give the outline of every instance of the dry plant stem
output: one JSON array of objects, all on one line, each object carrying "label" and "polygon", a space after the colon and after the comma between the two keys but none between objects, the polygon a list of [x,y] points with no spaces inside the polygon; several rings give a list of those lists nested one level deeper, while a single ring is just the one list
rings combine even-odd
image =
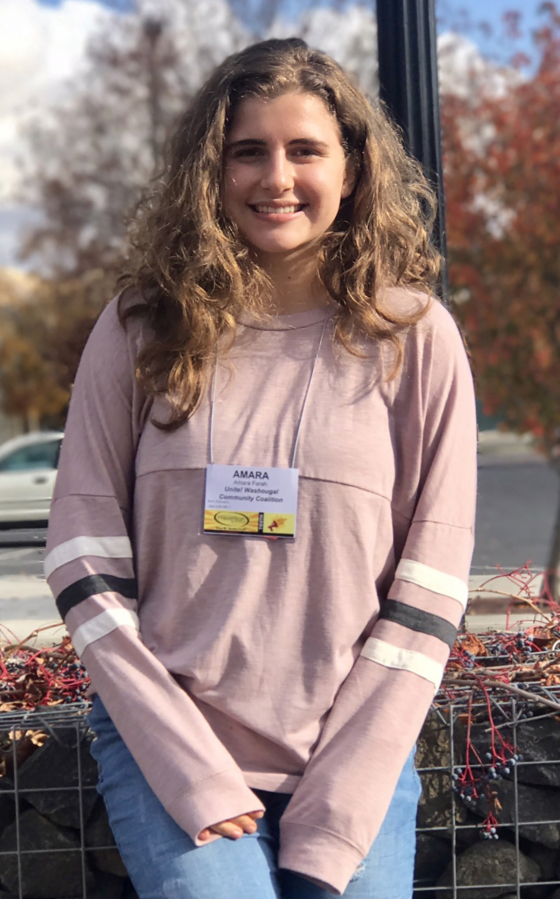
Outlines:
[{"label": "dry plant stem", "polygon": [[[494,725],[485,729],[483,733],[490,733],[494,730],[498,730],[503,729],[512,728],[514,722],[507,720],[502,723]],[[532,717],[530,720],[531,723],[542,720],[546,718],[548,719],[551,717],[556,718],[554,710],[548,712],[541,715]]]},{"label": "dry plant stem", "polygon": [[531,600],[524,596],[506,591],[481,589],[479,587],[476,591],[472,591],[475,597],[482,593],[486,594],[490,594],[508,597],[518,602],[523,602],[536,612],[540,616],[548,620],[552,620],[555,616],[546,614],[543,610],[538,608]]},{"label": "dry plant stem", "polygon": [[26,644],[37,636],[40,632],[54,628],[59,628],[63,626],[63,622],[61,621],[56,623],[42,626],[34,630],[25,638],[17,644],[8,645],[5,649],[5,655],[8,657],[19,651],[23,648],[33,651],[34,647],[28,647]]},{"label": "dry plant stem", "polygon": [[529,699],[536,703],[549,706],[560,713],[560,703],[556,702],[538,694],[524,690],[511,684],[497,680],[482,678],[477,675],[475,679],[457,679],[452,682],[458,685],[471,685],[475,684],[477,680],[483,683],[485,687],[497,687],[505,690],[526,699]]}]

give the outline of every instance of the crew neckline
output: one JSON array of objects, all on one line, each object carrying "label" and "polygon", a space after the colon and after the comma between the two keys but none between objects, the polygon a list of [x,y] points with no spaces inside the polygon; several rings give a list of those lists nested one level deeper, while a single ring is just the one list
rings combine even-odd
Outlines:
[{"label": "crew neckline", "polygon": [[273,315],[267,315],[262,318],[254,316],[247,312],[243,312],[239,315],[237,320],[240,325],[259,330],[293,330],[311,326],[333,316],[336,310],[335,303],[296,313]]}]

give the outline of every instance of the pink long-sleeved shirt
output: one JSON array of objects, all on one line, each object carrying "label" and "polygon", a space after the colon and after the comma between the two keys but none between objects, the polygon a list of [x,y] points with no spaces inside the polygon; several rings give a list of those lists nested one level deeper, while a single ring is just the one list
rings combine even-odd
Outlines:
[{"label": "pink long-sleeved shirt", "polygon": [[[472,380],[460,336],[448,312],[435,300],[422,320],[403,335],[404,361],[397,378],[388,379],[393,360],[391,347],[363,340],[367,358],[354,357],[332,341],[332,308],[239,323],[235,346],[218,365],[214,414],[215,463],[288,467],[305,391],[324,325],[325,332],[303,418],[296,465],[299,470],[298,531],[294,541],[202,533],[205,468],[209,461],[209,397],[186,425],[171,433],[156,428],[150,420],[167,418],[166,400],[146,398],[134,378],[134,359],[145,337],[138,319],[121,328],[113,300],[95,327],[83,356],[72,399],[51,516],[45,566],[48,579],[77,650],[120,733],[167,811],[194,840],[205,826],[263,807],[251,788],[294,793],[281,823],[280,865],[318,880],[340,895],[378,832],[400,773],[429,709],[466,603],[475,504],[476,428]],[[408,290],[393,290],[388,298],[395,308],[413,310],[427,298]]]}]

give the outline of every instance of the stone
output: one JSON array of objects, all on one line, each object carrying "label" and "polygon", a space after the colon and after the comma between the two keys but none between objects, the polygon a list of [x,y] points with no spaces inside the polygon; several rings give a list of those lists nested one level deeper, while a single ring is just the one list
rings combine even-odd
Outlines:
[{"label": "stone", "polygon": [[545,846],[535,842],[528,850],[527,855],[538,863],[541,873],[540,879],[544,881],[554,881],[556,878],[556,866],[560,859],[560,855],[557,850]]},{"label": "stone", "polygon": [[[92,891],[88,890],[87,899],[123,899],[123,890],[125,886],[125,882],[122,878],[101,872],[98,872],[96,876],[96,884]],[[85,899],[82,893],[74,899]],[[0,899],[2,899],[1,893]]]},{"label": "stone", "polygon": [[[518,783],[518,818],[520,835],[533,842],[541,843],[550,848],[560,847],[560,823],[552,823],[560,817],[560,792],[553,789]],[[515,824],[515,785],[513,781],[503,779],[499,781],[491,781],[489,785],[492,801],[492,810],[500,824]],[[470,810],[483,818],[487,816],[490,808],[487,795],[483,794],[477,801],[467,804]],[[529,821],[543,822],[536,824],[523,824]]]},{"label": "stone", "polygon": [[[546,847],[538,843],[534,843],[526,848],[526,854],[538,864],[540,869],[540,874],[539,881],[543,881],[547,883],[553,882],[557,880],[555,870],[557,861],[560,857],[558,850]],[[524,899],[549,899],[550,890],[553,888],[546,885],[529,887],[524,889]]]},{"label": "stone", "polygon": [[78,754],[81,770],[81,782],[86,789],[82,789],[82,801],[84,821],[88,819],[97,797],[95,787],[98,775],[97,766],[89,751],[91,735],[78,736],[76,728],[57,728],[55,737],[51,737],[22,764],[18,772],[18,784],[20,795],[40,813],[54,823],[79,829],[81,825],[79,793],[80,772],[78,766]]},{"label": "stone", "polygon": [[[517,774],[518,780],[524,783],[555,787],[560,788],[560,723],[553,718],[545,718],[534,721],[523,721],[518,725],[515,743],[517,751],[522,754],[523,758],[517,765]],[[527,762],[538,762],[539,764],[527,764]]]},{"label": "stone", "polygon": [[[61,899],[82,895],[82,861],[79,841],[76,834],[69,830],[57,827],[34,809],[28,809],[20,815],[20,844],[23,851],[21,857],[22,879],[22,895],[28,899]],[[0,853],[11,853],[4,855],[0,854],[0,880],[8,890],[19,894],[19,875],[18,871],[16,827],[15,823],[6,828],[0,839]],[[86,859],[85,872],[86,888],[91,891],[95,885],[95,880]],[[40,850],[35,854],[25,854],[30,850]],[[52,852],[47,850],[68,850]]]},{"label": "stone", "polygon": [[[453,805],[450,770],[451,759],[450,752],[450,726],[433,710],[426,720],[418,741],[415,763],[417,768],[439,769],[444,768],[449,770],[436,770],[420,771],[422,790],[418,811],[417,826],[422,828],[443,827],[448,828],[450,836],[454,816],[456,825],[465,823],[467,815],[466,809],[460,803],[455,802],[455,817],[453,813]],[[458,721],[454,727],[455,739],[454,763],[459,766],[463,758],[461,747],[464,743],[462,726]]]},{"label": "stone", "polygon": [[419,833],[417,837],[414,880],[416,886],[430,886],[434,885],[448,865],[452,855],[452,847],[449,842],[427,833]]},{"label": "stone", "polygon": [[454,801],[451,789],[451,777],[446,771],[421,771],[420,775],[422,786],[422,794],[419,802],[417,818],[417,826],[421,828],[429,828],[442,827],[447,828],[447,834],[451,836],[453,820],[458,824],[464,824],[467,819],[467,810],[461,802]]},{"label": "stone", "polygon": [[[457,886],[468,886],[474,888],[458,893],[473,899],[492,899],[514,893],[515,888],[516,848],[501,838],[497,841],[481,841],[467,848],[456,860],[457,870]],[[532,882],[537,880],[540,872],[538,864],[520,852],[519,856],[520,882]],[[438,881],[437,887],[451,886],[453,882],[453,866],[451,862]],[[438,891],[438,899],[452,899],[453,890]]]},{"label": "stone", "polygon": [[122,877],[101,871],[96,874],[96,886],[92,892],[88,894],[88,899],[121,899],[125,883]]},{"label": "stone", "polygon": [[[449,713],[443,714],[443,719],[435,710],[431,710],[427,717],[418,740],[415,761],[417,768],[432,768],[449,767],[451,763],[450,746],[450,738],[451,728],[447,721]],[[455,765],[464,764],[465,726],[458,718],[454,723],[454,756],[453,760]]]},{"label": "stone", "polygon": [[456,830],[456,845],[458,853],[469,846],[479,843],[481,838],[481,819],[468,812],[465,824]]},{"label": "stone", "polygon": [[15,820],[15,802],[11,796],[0,793],[0,833]]},{"label": "stone", "polygon": [[112,849],[108,848],[95,848],[114,846],[115,842],[109,823],[104,804],[100,796],[91,814],[85,829],[85,844],[88,850],[87,854],[93,867],[101,871],[124,878],[128,876],[127,871],[116,847]]}]

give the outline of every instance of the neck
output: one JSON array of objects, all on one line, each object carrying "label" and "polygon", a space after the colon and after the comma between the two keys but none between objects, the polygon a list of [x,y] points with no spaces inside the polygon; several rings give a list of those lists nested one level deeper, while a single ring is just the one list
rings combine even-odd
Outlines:
[{"label": "neck", "polygon": [[259,254],[259,263],[266,271],[271,281],[272,291],[270,302],[266,309],[270,314],[281,315],[302,312],[328,305],[330,299],[318,276],[316,254],[300,254],[296,252],[288,255],[282,254],[269,254],[264,257]]}]

